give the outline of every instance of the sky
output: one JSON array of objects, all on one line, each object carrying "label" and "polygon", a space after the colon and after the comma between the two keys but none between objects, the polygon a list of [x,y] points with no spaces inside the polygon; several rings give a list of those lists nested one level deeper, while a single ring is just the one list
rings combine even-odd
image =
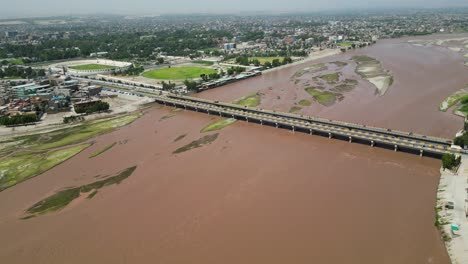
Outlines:
[{"label": "sky", "polygon": [[110,14],[119,14],[138,15],[140,14],[151,15],[170,13],[234,13],[246,11],[253,12],[310,12],[327,10],[346,9],[402,8],[424,7],[428,8],[459,7],[468,7],[468,0],[72,0],[0,0],[0,18],[57,15],[74,15],[103,13]]}]

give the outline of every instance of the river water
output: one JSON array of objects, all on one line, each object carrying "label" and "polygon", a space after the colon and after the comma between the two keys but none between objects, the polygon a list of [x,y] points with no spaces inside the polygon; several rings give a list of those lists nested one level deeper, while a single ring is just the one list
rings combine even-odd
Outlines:
[{"label": "river water", "polygon": [[[449,259],[434,223],[434,205],[439,176],[439,160],[340,141],[241,122],[236,123],[220,131],[218,139],[211,144],[176,155],[172,151],[201,137],[200,129],[218,118],[202,114],[154,107],[134,123],[109,134],[97,137],[93,146],[69,160],[41,175],[0,193],[0,257],[6,263],[286,263],[449,263]],[[356,51],[376,57],[394,74],[395,83],[383,97],[376,96],[371,86],[363,82],[342,101],[330,107],[314,105],[304,111],[309,114],[448,137],[461,127],[461,121],[450,113],[437,112],[437,105],[461,84],[467,83],[466,70],[458,64],[460,58],[440,48],[416,48],[400,40],[387,40],[367,49]],[[202,93],[201,97],[230,101],[259,90],[263,95],[261,107],[288,110],[291,102],[307,95],[289,82],[290,76],[304,65],[299,65]],[[97,176],[112,175],[133,165],[138,166],[134,174],[120,184],[102,188],[93,199],[79,199],[61,211],[26,220],[19,220],[25,209],[58,190],[95,181]],[[94,159],[87,158],[94,152],[113,142],[121,143]],[[321,61],[343,60],[352,55],[348,53]],[[284,95],[284,100],[276,100],[276,94]],[[181,141],[173,142],[180,135],[186,135]]]}]

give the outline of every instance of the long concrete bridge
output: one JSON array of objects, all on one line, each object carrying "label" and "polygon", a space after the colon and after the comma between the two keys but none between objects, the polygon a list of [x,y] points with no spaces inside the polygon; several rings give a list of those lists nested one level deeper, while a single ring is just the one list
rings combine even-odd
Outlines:
[{"label": "long concrete bridge", "polygon": [[169,94],[164,95],[157,95],[153,97],[157,103],[209,114],[257,123],[263,125],[269,125],[278,128],[290,129],[294,132],[301,132],[345,140],[358,143],[368,144],[372,147],[376,146],[394,150],[435,157],[440,158],[444,153],[463,154],[467,154],[468,151],[452,145],[452,141],[447,139],[422,135],[413,133],[356,124],[320,118],[266,110],[198,98]]}]

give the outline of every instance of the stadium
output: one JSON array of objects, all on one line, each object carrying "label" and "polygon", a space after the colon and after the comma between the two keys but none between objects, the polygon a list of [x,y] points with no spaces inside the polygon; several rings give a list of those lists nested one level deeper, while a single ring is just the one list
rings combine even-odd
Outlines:
[{"label": "stadium", "polygon": [[133,63],[128,62],[124,62],[102,59],[90,59],[88,60],[71,61],[59,63],[49,66],[53,68],[60,70],[65,69],[69,75],[76,76],[85,76],[101,74],[110,74],[114,72],[119,72],[127,70]]}]

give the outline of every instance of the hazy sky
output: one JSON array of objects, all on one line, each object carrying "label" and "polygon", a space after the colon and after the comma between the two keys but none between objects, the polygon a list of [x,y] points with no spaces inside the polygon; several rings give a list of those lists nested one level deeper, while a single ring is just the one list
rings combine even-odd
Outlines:
[{"label": "hazy sky", "polygon": [[453,7],[468,6],[468,0],[72,0],[0,0],[0,18],[29,16],[34,15],[62,15],[96,13],[142,14],[181,13],[220,13],[246,11],[271,11],[275,12],[308,11],[316,11],[332,9],[363,8],[404,7]]}]

